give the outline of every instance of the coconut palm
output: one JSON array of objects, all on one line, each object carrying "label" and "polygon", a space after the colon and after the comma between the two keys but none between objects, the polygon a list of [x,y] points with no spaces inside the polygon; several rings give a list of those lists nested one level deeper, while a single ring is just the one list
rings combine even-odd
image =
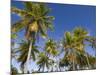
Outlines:
[{"label": "coconut palm", "polygon": [[38,57],[37,65],[39,65],[39,67],[38,71],[40,72],[41,68],[43,73],[44,72],[46,67],[48,70],[52,64],[53,60],[51,59],[47,56],[46,55],[44,52],[41,52]]},{"label": "coconut palm", "polygon": [[[24,40],[23,39],[21,43],[19,43],[20,45],[18,49],[17,47],[16,53],[19,53],[18,58],[17,60],[19,60],[17,61],[21,63],[21,68],[23,73],[24,73],[24,69],[26,68],[24,68],[26,64],[25,63],[27,59],[28,53],[29,42],[28,42]],[[39,52],[38,47],[34,45],[32,45],[31,56],[31,58],[34,62],[36,60],[36,56]]]},{"label": "coconut palm", "polygon": [[[45,50],[47,56],[51,58],[51,59],[53,59],[54,62],[52,63],[52,66],[51,66],[52,67],[52,70],[51,71],[53,71],[53,68],[55,67],[55,68],[57,68],[57,65],[59,65],[57,64],[58,61],[57,61],[57,57],[59,53],[58,48],[57,48],[57,43],[52,39],[47,40],[47,42],[45,44],[44,50]],[[55,66],[54,66],[55,65]]]},{"label": "coconut palm", "polygon": [[65,51],[65,55],[67,55],[63,58],[67,58],[68,62],[69,60],[70,62],[73,66],[72,65],[73,69],[74,70],[75,70],[76,56],[76,50],[73,48],[76,47],[75,44],[75,40],[72,39],[74,39],[71,33],[70,32],[66,32],[63,40],[63,48]]},{"label": "coconut palm", "polygon": [[[63,48],[65,51],[66,57],[70,62],[72,65],[72,70],[78,69],[76,68],[77,66],[77,64],[82,64],[77,61],[81,61],[83,60],[80,60],[84,58],[82,57],[87,57],[83,59],[85,60],[86,60],[89,68],[90,65],[89,60],[87,54],[85,50],[85,48],[87,45],[86,41],[87,42],[90,42],[86,40],[86,39],[90,40],[88,38],[91,36],[88,36],[88,33],[84,28],[78,27],[74,29],[72,33],[70,32],[66,32],[63,40]],[[86,62],[82,62],[85,63],[86,65]]]},{"label": "coconut palm", "polygon": [[[44,39],[47,35],[46,33],[48,29],[52,29],[53,28],[52,24],[52,20],[55,18],[52,16],[48,16],[48,14],[50,10],[45,4],[41,3],[24,2],[24,9],[21,9],[14,7],[11,8],[11,12],[16,14],[20,16],[21,18],[21,20],[17,22],[12,25],[12,32],[20,32],[21,30],[25,30],[25,35],[30,44],[28,48],[29,48],[28,54],[26,62],[26,70],[27,70],[28,63],[30,56],[31,52],[32,44],[35,44],[35,40],[37,40],[37,38],[40,34]],[[26,73],[26,71],[24,72]]]},{"label": "coconut palm", "polygon": [[[88,54],[85,49],[86,46],[91,46],[92,48],[96,48],[96,44],[95,37],[88,35],[89,34],[87,30],[81,27],[76,27],[78,28],[75,28],[73,32],[75,37],[77,37],[76,41],[80,44],[79,45],[77,48],[81,48],[76,50],[80,50],[81,49],[85,56],[88,64],[89,70],[91,68],[90,65],[89,59],[88,58]],[[87,44],[88,42],[89,44],[90,45]],[[78,45],[78,44],[77,43],[77,45]]]}]

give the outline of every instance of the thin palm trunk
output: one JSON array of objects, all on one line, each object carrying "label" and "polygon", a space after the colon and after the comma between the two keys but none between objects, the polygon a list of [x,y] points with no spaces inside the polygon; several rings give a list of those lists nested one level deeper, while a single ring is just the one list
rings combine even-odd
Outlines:
[{"label": "thin palm trunk", "polygon": [[62,71],[60,67],[59,66],[59,71]]},{"label": "thin palm trunk", "polygon": [[43,67],[43,71],[44,73],[45,64]]},{"label": "thin palm trunk", "polygon": [[25,63],[24,65],[21,69],[22,73],[24,73],[24,71]]},{"label": "thin palm trunk", "polygon": [[75,66],[74,61],[73,59],[73,70],[75,70]]},{"label": "thin palm trunk", "polygon": [[75,63],[74,56],[74,52],[72,53],[73,57],[72,63],[73,65],[73,72],[75,69]]},{"label": "thin palm trunk", "polygon": [[29,49],[27,58],[25,67],[24,68],[24,73],[27,73],[28,71],[29,60],[31,55],[32,45],[32,43],[34,42],[30,41]]},{"label": "thin palm trunk", "polygon": [[41,66],[40,66],[38,70],[38,72],[40,72]]},{"label": "thin palm trunk", "polygon": [[88,69],[90,69],[90,65],[87,53],[86,55],[86,58],[88,66]]}]

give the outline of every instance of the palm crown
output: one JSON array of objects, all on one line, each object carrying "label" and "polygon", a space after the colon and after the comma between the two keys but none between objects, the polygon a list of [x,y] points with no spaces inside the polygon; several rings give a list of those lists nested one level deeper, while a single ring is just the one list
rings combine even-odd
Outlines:
[{"label": "palm crown", "polygon": [[17,32],[23,29],[27,30],[26,31],[26,35],[25,33],[27,39],[35,38],[33,39],[35,39],[37,34],[38,36],[39,34],[39,33],[44,37],[48,36],[46,34],[46,32],[48,28],[53,29],[52,22],[53,19],[54,21],[54,17],[52,16],[48,16],[48,14],[50,11],[49,7],[48,9],[47,6],[42,3],[35,3],[29,2],[25,2],[24,4],[25,8],[23,9],[19,9],[15,7],[12,7],[11,9],[12,13],[18,14],[21,18],[22,16],[22,19],[14,24],[13,24],[12,28],[12,32]]}]

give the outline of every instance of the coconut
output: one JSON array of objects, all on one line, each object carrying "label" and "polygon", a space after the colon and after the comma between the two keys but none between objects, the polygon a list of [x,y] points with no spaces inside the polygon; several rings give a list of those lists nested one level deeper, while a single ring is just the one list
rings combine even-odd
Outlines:
[{"label": "coconut", "polygon": [[37,32],[38,30],[38,25],[36,21],[32,23],[30,27],[30,30],[33,31]]}]

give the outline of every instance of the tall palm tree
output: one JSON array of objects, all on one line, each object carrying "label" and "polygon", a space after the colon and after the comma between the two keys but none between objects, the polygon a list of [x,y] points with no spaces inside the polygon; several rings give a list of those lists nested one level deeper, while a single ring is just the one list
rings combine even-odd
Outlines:
[{"label": "tall palm tree", "polygon": [[44,39],[47,35],[46,33],[48,29],[52,29],[53,28],[52,24],[52,20],[55,18],[52,16],[48,16],[48,14],[50,10],[45,4],[41,3],[24,2],[24,9],[21,9],[14,7],[11,8],[11,12],[16,14],[20,16],[21,18],[21,20],[17,22],[12,25],[12,32],[18,32],[24,29],[26,31],[25,35],[30,44],[29,46],[28,57],[27,55],[26,65],[26,69],[25,73],[27,73],[27,69],[28,63],[30,56],[31,52],[32,44],[35,44],[35,40],[37,40],[37,38],[40,34]]},{"label": "tall palm tree", "polygon": [[[78,27],[74,29],[72,33],[70,32],[66,32],[63,40],[63,48],[65,51],[66,57],[70,62],[71,64],[72,62],[72,70],[73,70],[77,69],[75,67],[77,66],[78,62],[78,60],[80,60],[82,61],[81,59],[84,57],[87,57],[85,59],[87,62],[89,68],[90,65],[89,60],[87,54],[85,50],[85,48],[87,45],[86,41],[87,42],[90,42],[86,40],[88,39],[89,40],[88,38],[92,37],[90,36],[89,36],[87,31],[83,28],[79,27]],[[79,58],[81,55],[81,58],[79,59]],[[83,53],[83,56],[82,55]]]},{"label": "tall palm tree", "polygon": [[71,33],[70,32],[66,32],[63,40],[63,48],[65,51],[65,55],[67,55],[63,58],[67,58],[68,62],[69,60],[72,65],[74,71],[75,70],[76,56],[76,50],[74,49],[75,45],[75,40],[72,39],[74,39]]},{"label": "tall palm tree", "polygon": [[[96,47],[96,43],[95,39],[96,41],[95,37],[88,35],[89,34],[87,30],[81,27],[76,27],[78,28],[75,28],[73,32],[75,37],[77,37],[77,40],[75,41],[79,42],[80,45],[78,46],[83,52],[86,58],[88,64],[89,70],[91,68],[90,65],[89,59],[88,58],[88,54],[85,49],[86,46],[90,46],[95,49]],[[89,45],[86,43],[91,43]],[[78,49],[77,48],[77,50],[78,50]]]},{"label": "tall palm tree", "polygon": [[53,60],[51,59],[47,56],[46,55],[44,52],[41,52],[38,57],[37,65],[39,65],[39,67],[38,71],[40,72],[41,68],[43,73],[45,70],[45,66],[48,70],[52,64]]},{"label": "tall palm tree", "polygon": [[[28,53],[29,42],[28,42],[24,40],[21,41],[23,42],[19,43],[20,45],[18,49],[17,47],[16,53],[19,53],[18,60],[17,58],[18,62],[22,63],[21,64],[21,68],[23,73],[24,73],[24,69],[26,68],[24,68],[26,64],[25,63],[27,59]],[[34,62],[36,60],[36,56],[39,52],[38,47],[34,45],[32,45],[31,56],[31,58]]]},{"label": "tall palm tree", "polygon": [[[51,58],[51,60],[52,58],[54,62],[52,62],[52,67],[51,65],[52,68],[52,72],[53,70],[53,68],[56,67],[57,69],[57,64],[58,66],[57,62],[58,64],[57,57],[59,53],[59,51],[57,47],[57,43],[52,39],[50,39],[46,41],[48,42],[45,43],[44,51],[45,50],[47,56]],[[54,65],[55,65],[55,66],[54,67]]]}]

